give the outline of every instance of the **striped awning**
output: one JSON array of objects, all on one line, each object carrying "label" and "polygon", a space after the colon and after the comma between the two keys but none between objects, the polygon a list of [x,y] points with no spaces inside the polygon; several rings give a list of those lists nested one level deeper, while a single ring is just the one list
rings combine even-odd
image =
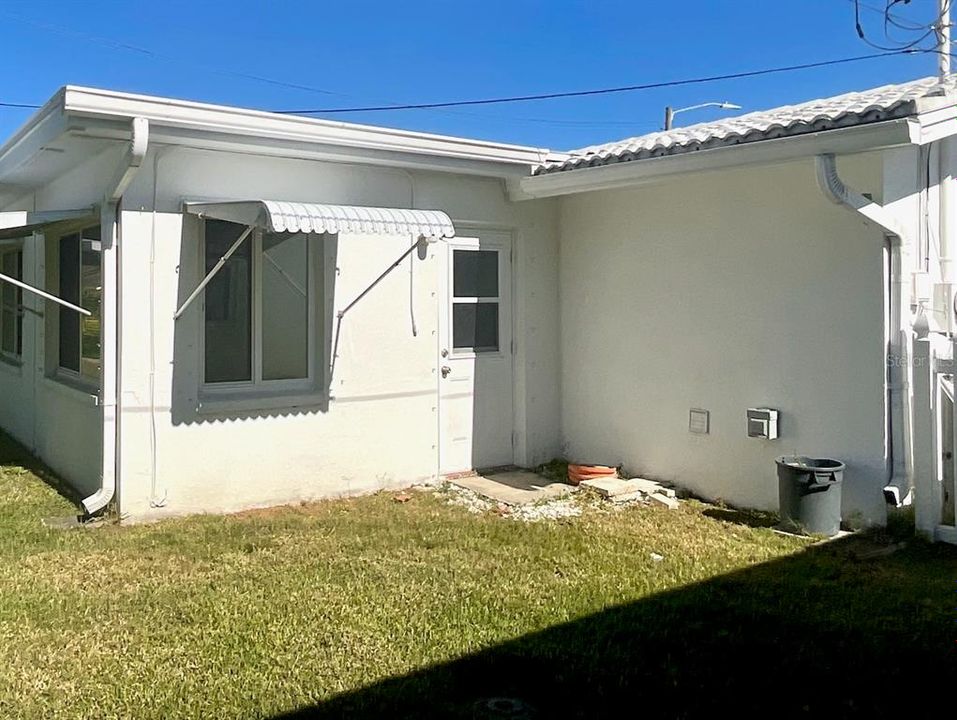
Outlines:
[{"label": "striped awning", "polygon": [[271,232],[339,233],[384,234],[434,238],[455,236],[455,229],[447,213],[437,210],[426,210],[321,204],[265,200],[251,200],[210,203],[206,202],[185,202],[185,211],[206,218],[223,220],[243,225],[260,227]]}]

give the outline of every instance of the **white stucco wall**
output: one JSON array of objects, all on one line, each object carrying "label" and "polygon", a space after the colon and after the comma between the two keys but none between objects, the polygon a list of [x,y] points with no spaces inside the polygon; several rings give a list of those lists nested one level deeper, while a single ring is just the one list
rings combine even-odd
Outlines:
[{"label": "white stucco wall", "polygon": [[[425,259],[415,258],[412,288],[407,260],[346,316],[328,406],[285,412],[197,413],[197,391],[200,372],[198,303],[175,324],[172,312],[199,280],[197,222],[179,213],[183,199],[278,199],[396,207],[436,208],[447,211],[463,234],[489,227],[511,229],[515,239],[516,300],[514,310],[517,333],[515,412],[519,434],[516,462],[532,465],[555,455],[559,446],[557,241],[556,202],[510,203],[499,180],[421,173],[408,174],[398,170],[239,155],[179,148],[152,154],[124,199],[122,253],[123,281],[120,511],[135,519],[191,512],[231,510],[403,485],[432,477],[436,469],[437,265],[433,248]],[[336,247],[335,310],[341,309],[409,246],[409,237],[341,235]],[[155,373],[150,413],[150,334],[152,330]],[[152,305],[150,298],[150,250],[154,253]],[[411,312],[415,317],[418,334],[412,335]]]},{"label": "white stucco wall", "polygon": [[[625,465],[629,472],[673,481],[701,495],[739,505],[777,509],[776,455],[795,453],[839,458],[847,463],[844,491],[844,516],[879,522],[885,517],[881,489],[885,479],[882,235],[850,212],[827,202],[816,187],[811,160],[773,167],[749,168],[679,178],[648,186],[567,197],[561,202],[561,271],[562,422],[565,450],[572,459]],[[842,159],[841,172],[851,182],[880,200],[881,174],[878,157]],[[782,412],[780,440],[764,441],[746,436],[746,408],[757,406],[775,407]],[[693,435],[688,430],[690,408],[710,410],[711,434]]]}]

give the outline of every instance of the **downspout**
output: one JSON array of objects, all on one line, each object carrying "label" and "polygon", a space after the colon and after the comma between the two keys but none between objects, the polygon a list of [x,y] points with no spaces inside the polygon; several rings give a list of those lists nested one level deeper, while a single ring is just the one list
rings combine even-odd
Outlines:
[{"label": "downspout", "polygon": [[938,197],[939,215],[939,245],[940,281],[935,299],[938,305],[937,310],[944,313],[945,321],[941,323],[948,335],[953,336],[955,328],[954,286],[957,281],[957,251],[954,234],[957,229],[957,204],[954,199],[954,175],[957,168],[957,144],[952,137],[946,137],[940,140]]},{"label": "downspout", "polygon": [[100,488],[92,495],[81,501],[89,516],[106,507],[114,497],[119,464],[120,426],[118,419],[118,406],[121,358],[122,354],[120,329],[121,281],[119,249],[120,229],[119,209],[122,197],[142,165],[148,149],[149,124],[145,118],[133,118],[131,125],[131,139],[128,149],[106,189],[100,209],[102,246],[101,262],[102,266],[101,334],[102,382],[100,403],[102,410],[102,448]]},{"label": "downspout", "polygon": [[[816,156],[816,171],[818,184],[822,192],[831,202],[851,209],[882,229],[889,244],[890,310],[889,354],[900,360],[911,358],[910,341],[913,335],[913,321],[905,321],[904,308],[909,306],[909,285],[904,282],[905,258],[911,245],[909,234],[892,212],[845,184],[839,176],[834,154]],[[883,489],[884,498],[890,504],[898,507],[909,503],[914,478],[912,423],[913,406],[909,367],[906,362],[888,362],[886,383],[889,424],[888,430],[891,462],[887,484]]]}]

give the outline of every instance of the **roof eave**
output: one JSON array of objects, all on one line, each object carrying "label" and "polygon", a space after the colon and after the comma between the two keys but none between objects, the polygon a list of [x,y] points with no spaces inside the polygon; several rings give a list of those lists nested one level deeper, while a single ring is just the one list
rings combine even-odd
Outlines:
[{"label": "roof eave", "polygon": [[67,129],[67,121],[63,109],[65,88],[61,88],[14,133],[0,148],[0,182],[11,172],[28,162],[48,144],[60,136]]},{"label": "roof eave", "polygon": [[776,163],[824,153],[847,154],[917,143],[920,139],[921,123],[915,116],[868,124],[785,137],[659,157],[536,175],[524,178],[513,195],[514,199],[543,198],[644,184],[664,177],[743,166]]},{"label": "roof eave", "polygon": [[366,125],[340,122],[231,107],[69,86],[64,89],[64,110],[70,117],[90,121],[83,134],[93,137],[111,137],[111,121],[142,117],[150,121],[152,142],[225,150],[231,149],[310,158],[389,165],[501,176],[527,173],[543,162],[563,160],[565,156],[546,149],[513,145]]}]

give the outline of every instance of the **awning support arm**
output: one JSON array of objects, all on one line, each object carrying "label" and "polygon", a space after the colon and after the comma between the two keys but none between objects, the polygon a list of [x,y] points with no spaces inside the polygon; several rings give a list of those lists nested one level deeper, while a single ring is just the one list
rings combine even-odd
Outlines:
[{"label": "awning support arm", "polygon": [[385,270],[352,301],[344,308],[337,313],[337,318],[335,334],[335,339],[332,351],[330,370],[330,377],[334,369],[336,358],[338,354],[338,346],[342,321],[344,316],[370,292],[388,275],[397,267],[422,244],[425,238],[421,237],[410,247],[395,261]]},{"label": "awning support arm", "polygon": [[0,281],[5,281],[31,293],[87,316],[92,316],[91,311],[71,303],[25,283],[0,272]]},{"label": "awning support arm", "polygon": [[174,314],[173,319],[178,320],[192,303],[202,292],[209,283],[222,268],[229,259],[252,232],[255,226],[251,225],[245,229],[234,243],[209,272]]}]

